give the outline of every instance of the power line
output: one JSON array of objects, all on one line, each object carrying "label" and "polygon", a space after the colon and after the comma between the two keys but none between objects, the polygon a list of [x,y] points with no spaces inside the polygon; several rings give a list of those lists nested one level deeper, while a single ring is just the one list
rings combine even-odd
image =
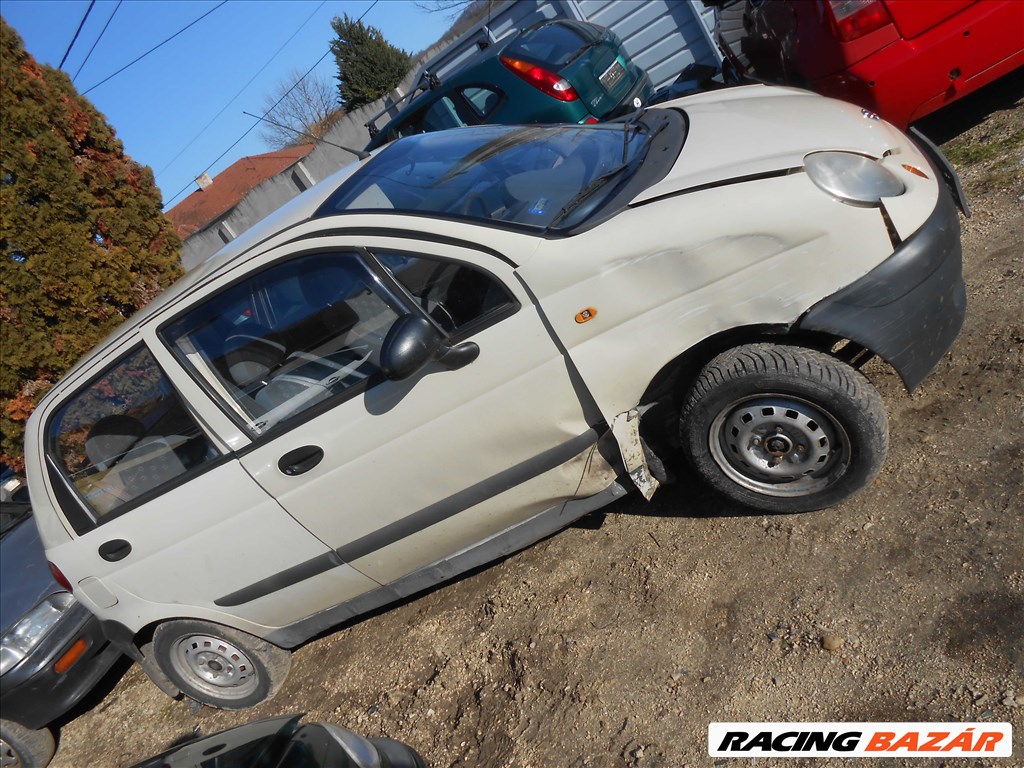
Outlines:
[{"label": "power line", "polygon": [[121,6],[123,0],[118,0],[118,2],[103,28],[91,47],[86,56],[76,71],[72,78],[72,83],[73,83],[91,56],[93,52],[102,38],[118,10]]},{"label": "power line", "polygon": [[92,9],[95,4],[95,0],[91,0],[91,1],[81,21],[58,66],[58,69],[62,69],[66,60],[72,49]]},{"label": "power line", "polygon": [[221,0],[221,2],[198,18],[193,21],[138,57],[104,79],[82,92],[83,97],[91,91],[108,81],[175,38],[218,9],[225,4],[228,0]]},{"label": "power line", "polygon": [[249,80],[217,113],[182,149],[155,174],[159,175],[172,165],[178,158],[195,143],[198,139],[257,78],[312,19],[325,4],[327,0],[323,0],[307,18],[267,61]]},{"label": "power line", "polygon": [[[330,46],[328,49],[312,67],[308,70],[268,109],[263,112],[263,118],[270,114],[331,52]],[[257,119],[247,130],[213,161],[197,175],[197,177],[208,171],[249,134],[259,123],[261,119]],[[194,183],[190,181],[164,205],[165,208],[172,203]],[[356,21],[361,21],[380,0],[374,0],[371,4]]]}]

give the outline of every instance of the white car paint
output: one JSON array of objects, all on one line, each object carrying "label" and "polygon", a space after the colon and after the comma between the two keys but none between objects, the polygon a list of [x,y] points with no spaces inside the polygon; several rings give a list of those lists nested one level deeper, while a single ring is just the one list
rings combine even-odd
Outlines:
[{"label": "white car paint", "polygon": [[[494,226],[384,211],[310,218],[329,195],[364,163],[345,168],[254,227],[143,310],[64,377],[38,406],[27,428],[26,461],[36,516],[49,557],[77,586],[76,593],[96,614],[136,632],[170,618],[191,617],[224,624],[263,637],[432,567],[443,578],[447,560],[537,521],[542,513],[611,489],[616,473],[607,453],[583,443],[524,482],[506,488],[494,479],[545,452],[574,444],[597,422],[617,424],[624,463],[647,496],[654,490],[634,422],[646,390],[660,372],[697,344],[723,331],[751,326],[790,327],[812,306],[867,274],[893,254],[893,237],[878,209],[853,207],[824,195],[799,169],[806,153],[829,149],[876,156],[908,189],[884,204],[898,236],[907,238],[924,224],[942,193],[926,158],[903,134],[852,107],[799,91],[757,87],[702,94],[665,105],[686,112],[690,132],[674,167],[609,222],[567,237],[543,237]],[[260,440],[227,413],[157,334],[168,321],[264,266],[310,250],[364,248],[414,252],[484,268],[516,298],[519,311],[471,337],[481,352],[472,364],[451,372],[436,363],[405,381],[385,382],[268,438]],[[211,469],[84,533],[75,533],[47,471],[45,425],[69,397],[126,350],[143,341],[222,459]],[[494,492],[447,517],[295,582],[230,605],[221,598],[340,551],[487,482]],[[287,476],[277,467],[281,455],[313,443],[324,448],[325,460],[300,478]],[[99,545],[113,539],[131,541],[132,554],[113,564],[98,556]],[[929,172],[922,179],[903,164]]]}]

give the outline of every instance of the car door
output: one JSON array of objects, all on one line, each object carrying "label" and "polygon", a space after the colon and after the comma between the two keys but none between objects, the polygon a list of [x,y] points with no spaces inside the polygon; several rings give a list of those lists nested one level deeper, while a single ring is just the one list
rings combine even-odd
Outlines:
[{"label": "car door", "polygon": [[46,456],[52,490],[75,537],[49,550],[49,557],[75,576],[74,592],[108,617],[137,630],[153,621],[185,615],[217,621],[260,633],[263,627],[277,627],[305,617],[319,605],[316,588],[333,596],[359,594],[377,585],[352,569],[337,569],[312,589],[296,590],[283,601],[254,601],[236,610],[216,605],[216,598],[329,552],[325,545],[293,519],[247,473],[205,418],[199,418],[186,397],[203,394],[172,362],[166,366],[138,336],[116,358],[78,386],[48,417]]},{"label": "car door", "polygon": [[[253,379],[239,369],[240,380],[214,382],[209,391],[252,433],[254,444],[239,457],[249,474],[305,527],[333,550],[339,559],[384,585],[491,537],[574,496],[596,438],[571,381],[565,361],[508,263],[463,247],[384,238],[376,241],[339,237],[319,240],[315,245],[290,246],[268,257],[267,267],[239,291],[264,297],[268,312],[259,325],[247,321],[240,326],[267,348],[279,344],[281,358]],[[425,316],[454,343],[471,341],[479,346],[479,359],[455,371],[436,361],[405,381],[388,381],[380,372],[381,347],[392,324],[407,312]],[[202,347],[201,329],[212,325],[213,303],[232,304],[226,295],[211,303],[211,312],[193,312],[168,329],[166,337],[172,348]],[[266,583],[267,590],[280,588],[285,578]],[[213,362],[204,375],[226,367]],[[233,340],[226,347],[243,349]]]}]

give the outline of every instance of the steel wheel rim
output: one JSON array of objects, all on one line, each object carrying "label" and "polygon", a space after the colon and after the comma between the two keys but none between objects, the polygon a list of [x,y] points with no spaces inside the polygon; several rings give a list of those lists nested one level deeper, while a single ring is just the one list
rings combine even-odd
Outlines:
[{"label": "steel wheel rim", "polygon": [[792,395],[769,393],[740,398],[721,409],[712,422],[709,434],[709,448],[715,462],[728,478],[746,489],[774,497],[800,497],[822,491],[843,475],[849,465],[850,442],[843,426],[824,408]]},{"label": "steel wheel rim", "polygon": [[0,764],[5,768],[21,768],[22,764],[19,754],[6,740],[0,738]]},{"label": "steel wheel rim", "polygon": [[177,641],[171,655],[171,661],[178,674],[196,688],[215,697],[225,699],[241,699],[253,693],[258,685],[258,676],[252,661],[241,649],[224,639],[206,635],[189,635]]}]

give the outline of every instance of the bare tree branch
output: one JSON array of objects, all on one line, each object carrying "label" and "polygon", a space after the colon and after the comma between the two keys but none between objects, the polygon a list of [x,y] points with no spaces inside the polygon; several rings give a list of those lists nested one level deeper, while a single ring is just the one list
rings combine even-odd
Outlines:
[{"label": "bare tree branch", "polygon": [[[324,78],[314,73],[302,78],[302,72],[294,70],[264,97],[264,108],[268,109],[284,96],[283,100],[267,115],[281,126],[264,123],[261,132],[261,138],[270,148],[279,149],[308,142],[307,138],[302,136],[301,131],[320,139],[341,115],[336,88]],[[300,81],[296,87],[289,92],[296,81]]]}]

